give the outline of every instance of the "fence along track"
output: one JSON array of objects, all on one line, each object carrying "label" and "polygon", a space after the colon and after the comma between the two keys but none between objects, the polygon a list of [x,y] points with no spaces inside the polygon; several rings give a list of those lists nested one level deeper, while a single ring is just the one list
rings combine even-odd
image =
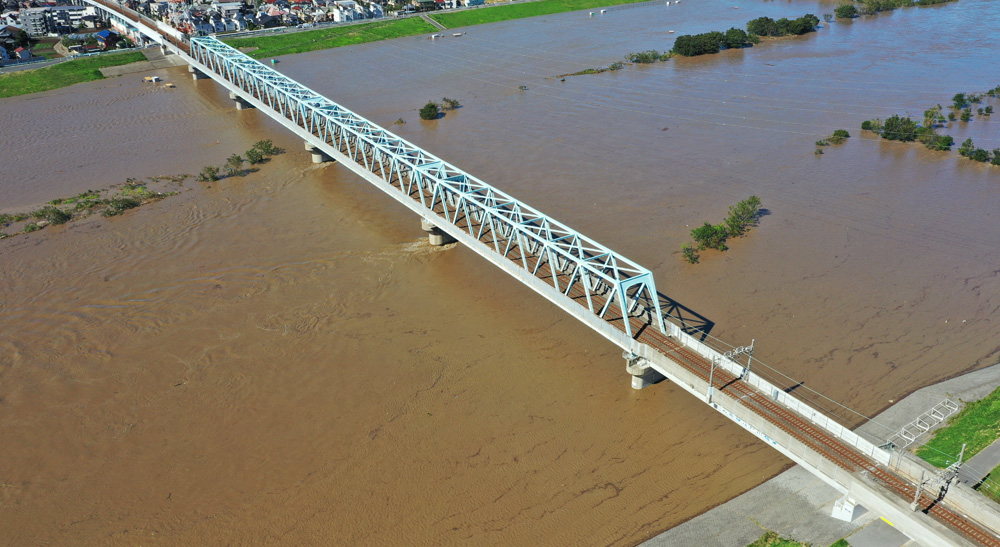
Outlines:
[{"label": "fence along track", "polygon": [[[737,395],[736,400],[846,471],[853,473],[866,471],[906,501],[912,501],[916,489],[898,476],[883,469],[854,450],[791,411],[771,401],[766,395],[740,381],[728,371],[716,368],[713,384],[719,390],[728,389]],[[684,360],[675,360],[707,382],[709,378],[710,363],[702,356],[679,344],[655,329],[648,329],[649,323],[635,317],[630,317],[637,339],[654,347],[665,354],[680,355]],[[984,545],[1000,547],[1000,542],[996,537],[939,504],[931,496],[921,495],[919,506],[929,508],[926,512],[938,520],[957,529],[969,538]],[[542,262],[543,257],[528,254],[527,265],[540,279],[565,278],[561,286],[565,286],[569,276],[566,272],[558,271],[554,275],[549,263]],[[578,303],[587,297],[584,293],[572,287],[565,294]],[[617,315],[606,320],[624,333],[622,318]],[[475,234],[477,225],[464,222],[456,224],[470,234]],[[491,245],[496,242],[491,238],[481,237],[479,241]],[[596,303],[600,306],[602,297],[595,296]]]},{"label": "fence along track", "polygon": [[[548,282],[575,303],[587,306],[591,312],[601,307],[599,317],[631,338],[657,349],[703,380],[708,381],[711,364],[701,355],[670,339],[664,327],[660,299],[649,271],[597,244],[596,248],[624,261],[640,279],[623,288],[621,278],[607,275],[609,271],[619,276],[618,265],[606,259],[602,270],[581,272],[579,261],[584,259],[584,247],[577,244],[578,256],[555,253],[542,236],[553,237],[551,224],[534,219],[527,221],[534,230],[521,231],[470,206],[460,191],[439,193],[440,188],[420,179],[427,166],[411,163],[401,166],[393,161],[388,167],[378,143],[363,142],[359,134],[345,134],[344,130],[325,131],[316,125],[315,116],[307,117],[306,107],[290,111],[287,103],[277,105],[258,87],[248,85],[229,67],[214,65],[213,69],[280,114],[336,148],[364,168],[380,176],[393,187],[486,245],[492,245],[497,253],[521,266],[537,278]],[[848,472],[866,471],[908,502],[916,491],[908,483],[794,413],[769,400],[762,392],[741,381],[722,367],[718,367],[712,386],[718,383],[720,392],[728,388],[737,395],[736,401]],[[927,506],[926,512],[983,545],[1000,547],[1000,540],[927,496],[921,496],[919,504]],[[516,209],[523,205],[499,192],[485,192],[488,196],[486,207]],[[189,54],[194,48],[159,30],[155,30],[172,44]],[[618,299],[618,315],[606,316],[614,299]],[[102,0],[93,0],[114,11],[114,7]],[[131,19],[140,23],[140,16],[125,14]],[[588,260],[595,251],[592,247],[586,249]],[[142,20],[141,24],[156,29],[156,25]],[[441,167],[451,167],[431,156]],[[647,292],[647,302],[642,302],[642,292]],[[364,125],[374,126],[359,117]],[[259,68],[269,69],[251,60]]]},{"label": "fence along track", "polygon": [[[876,463],[865,458],[851,448],[794,413],[769,400],[763,393],[739,381],[727,371],[717,367],[713,383],[719,390],[728,389],[737,395],[736,400],[846,471],[853,473],[866,471],[906,501],[913,499],[916,490],[900,477],[883,469]],[[679,355],[683,360],[674,359],[702,379],[708,381],[710,364],[704,357],[677,343],[656,329],[649,329],[649,322],[630,315],[629,319],[637,340],[648,344],[666,354]],[[927,512],[938,520],[955,528],[969,538],[984,545],[1000,547],[1000,541],[994,536],[937,503],[930,496],[922,495],[919,501],[920,506],[928,508]],[[568,287],[564,294],[582,306],[588,295],[569,284],[571,273],[557,269],[554,274],[550,263],[545,261],[545,256],[529,250],[521,256],[525,261],[525,268],[533,272],[540,279],[553,281],[556,286]],[[506,241],[494,237],[495,232],[482,230],[483,226],[472,216],[465,216],[454,224],[485,244],[497,247]],[[368,169],[377,164],[372,154],[351,158]],[[625,332],[621,315],[604,318],[621,331]],[[406,194],[418,201],[420,189],[411,187]],[[402,191],[406,191],[401,180],[395,177],[390,183]],[[604,295],[591,295],[596,306],[603,305]],[[439,204],[433,209],[436,214],[445,215],[445,208]]]},{"label": "fence along track", "polygon": [[[536,252],[559,269],[573,271],[568,283],[581,286],[588,297],[588,310],[600,321],[613,306],[624,316],[641,309],[662,330],[666,330],[652,273],[647,269],[539,211],[436,157],[213,38],[192,39],[192,54],[196,60],[286,119],[340,152],[362,167],[364,173],[373,175],[404,195],[419,197],[419,204],[427,213],[438,212],[440,224],[454,224],[464,218],[480,227],[479,233],[469,236],[480,239],[486,231],[492,234],[495,251],[516,267],[525,268],[525,254]],[[595,309],[590,298],[592,293],[606,296],[604,308]],[[631,323],[624,323],[626,335],[632,338]],[[555,286],[556,290],[565,294],[567,288]],[[505,242],[505,251],[500,251],[500,241]],[[522,260],[510,257],[515,251]],[[498,262],[492,255],[483,255]]]}]

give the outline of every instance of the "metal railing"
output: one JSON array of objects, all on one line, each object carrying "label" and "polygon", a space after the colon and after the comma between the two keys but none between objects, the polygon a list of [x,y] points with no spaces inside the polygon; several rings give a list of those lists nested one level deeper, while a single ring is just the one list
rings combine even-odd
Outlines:
[{"label": "metal railing", "polygon": [[[548,267],[552,286],[566,296],[577,288],[582,289],[588,310],[604,320],[614,307],[623,319],[635,313],[648,313],[652,322],[664,333],[666,329],[652,273],[647,269],[529,205],[482,181],[212,37],[191,38],[191,57],[310,133],[342,152],[368,172],[373,173],[422,205],[429,220],[475,228],[475,239],[491,241],[498,260],[512,261],[535,275]],[[634,336],[629,321],[624,320],[624,330],[629,337]],[[560,273],[569,276],[560,285]]]}]

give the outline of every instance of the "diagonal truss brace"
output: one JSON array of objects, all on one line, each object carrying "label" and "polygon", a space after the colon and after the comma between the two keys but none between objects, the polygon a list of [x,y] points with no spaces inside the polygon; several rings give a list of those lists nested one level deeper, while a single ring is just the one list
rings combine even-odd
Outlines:
[{"label": "diagonal truss brace", "polygon": [[648,323],[667,333],[653,276],[649,270],[498,189],[482,181],[212,37],[191,38],[191,56],[278,113],[338,149],[360,166],[422,204],[427,210],[427,217],[450,223],[492,246],[496,253],[538,276],[550,280],[553,287],[568,297],[576,298],[594,314],[606,320],[616,319],[609,312],[616,308],[628,337],[635,338],[631,318],[648,315]]}]

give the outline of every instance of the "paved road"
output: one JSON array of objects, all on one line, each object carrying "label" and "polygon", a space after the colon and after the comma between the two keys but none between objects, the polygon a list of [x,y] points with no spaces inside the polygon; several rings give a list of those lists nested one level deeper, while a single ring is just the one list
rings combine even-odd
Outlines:
[{"label": "paved road", "polygon": [[[858,515],[854,522],[848,523],[830,517],[833,504],[840,496],[838,492],[800,467],[796,466],[760,486],[714,509],[647,541],[642,547],[673,547],[695,545],[702,547],[742,547],[759,538],[765,529],[774,530],[785,536],[821,547],[828,545],[845,536],[853,547],[873,547],[922,546],[919,542],[906,543],[907,538],[870,512]],[[918,390],[893,406],[857,431],[872,440],[886,439],[890,434],[947,397],[968,402],[983,398],[1000,385],[1000,364]],[[993,466],[975,461],[987,450],[1000,450],[1000,444],[994,443],[963,467],[988,472]]]},{"label": "paved road", "polygon": [[958,480],[971,486],[974,486],[980,482],[995,468],[1000,465],[1000,440],[997,440],[989,446],[981,451],[965,463],[960,470],[958,476]]}]

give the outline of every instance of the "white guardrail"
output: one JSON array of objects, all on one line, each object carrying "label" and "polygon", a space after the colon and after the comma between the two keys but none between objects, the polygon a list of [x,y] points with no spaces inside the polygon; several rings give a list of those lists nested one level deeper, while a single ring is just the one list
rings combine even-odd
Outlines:
[{"label": "white guardrail", "polygon": [[[743,380],[771,397],[775,402],[795,412],[853,447],[860,453],[883,465],[889,466],[892,454],[880,448],[824,414],[801,401],[783,389],[765,380],[758,375],[751,373]],[[679,326],[671,323],[669,327],[671,336],[678,340],[685,346],[695,351],[710,361],[714,360],[719,367],[736,376],[742,375],[744,367],[683,331]]]}]

